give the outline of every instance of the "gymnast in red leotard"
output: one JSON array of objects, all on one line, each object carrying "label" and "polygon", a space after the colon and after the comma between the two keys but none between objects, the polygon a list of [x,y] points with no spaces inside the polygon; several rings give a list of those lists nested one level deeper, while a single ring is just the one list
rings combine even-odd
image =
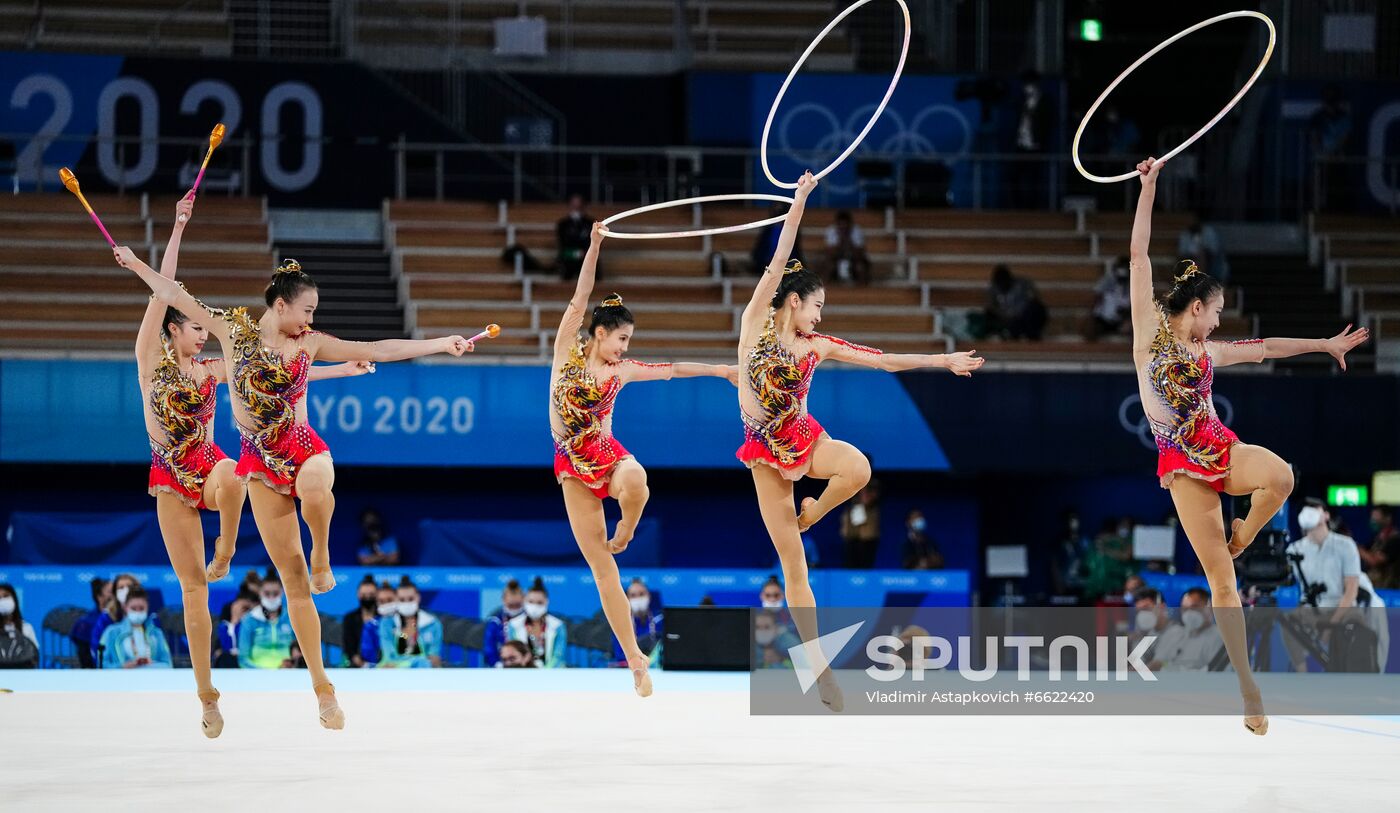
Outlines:
[{"label": "gymnast in red leotard", "polygon": [[[801,533],[860,490],[870,478],[870,464],[863,454],[851,444],[831,438],[807,409],[807,397],[815,368],[826,359],[888,371],[941,367],[966,377],[984,364],[974,351],[949,354],[890,354],[814,332],[825,303],[825,288],[819,276],[789,261],[808,196],[818,183],[808,172],[799,183],[773,258],[742,315],[738,359],[741,366],[739,400],[745,439],[736,456],[752,470],[761,514],[781,561],[788,604],[803,642],[818,638],[814,596],[809,583]],[[837,712],[843,707],[842,695],[819,651],[809,647],[809,659],[823,702]],[[808,498],[795,510],[793,483],[807,476],[829,481],[819,498]]]},{"label": "gymnast in red leotard", "polygon": [[[345,719],[323,665],[320,620],[311,596],[335,586],[329,565],[328,536],[333,504],[334,469],[325,445],[309,425],[304,395],[315,358],[351,362],[364,372],[372,371],[375,362],[404,360],[441,352],[459,355],[473,348],[460,335],[434,340],[389,340],[369,343],[344,341],[309,329],[319,300],[316,284],[294,260],[285,261],[265,290],[266,311],[256,320],[242,307],[225,310],[207,308],[172,280],[155,273],[124,246],[114,251],[119,264],[135,272],[156,293],[156,299],[209,328],[224,349],[234,417],[243,440],[237,472],[245,480],[259,531],[283,583],[289,617],[319,700],[320,722],[325,728],[343,729]],[[312,533],[311,574],[303,555],[294,494],[301,501],[302,513]]]},{"label": "gymnast in red leotard", "polygon": [[[204,325],[161,303],[153,296],[146,309],[136,340],[136,355],[143,399],[145,424],[153,456],[147,489],[156,500],[158,521],[173,568],[181,584],[184,621],[198,694],[203,704],[202,731],[209,738],[218,737],[224,726],[211,676],[211,620],[208,608],[207,583],[226,576],[233,553],[246,494],[245,484],[235,473],[235,463],[215,444],[212,432],[218,383],[228,381],[222,357],[199,358],[210,333]],[[177,204],[177,217],[167,246],[161,257],[161,276],[175,278],[183,230],[193,218],[194,198],[189,194]],[[220,514],[220,530],[212,562],[204,566],[205,543],[199,510],[214,510]],[[358,374],[356,364],[317,368],[315,378]]]},{"label": "gymnast in red leotard", "polygon": [[[1141,186],[1130,246],[1130,295],[1133,326],[1133,357],[1141,400],[1159,450],[1157,473],[1161,486],[1169,490],[1182,526],[1208,579],[1215,619],[1239,683],[1245,711],[1244,724],[1253,734],[1264,735],[1268,728],[1260,691],[1251,674],[1243,613],[1233,563],[1284,504],[1294,485],[1292,470],[1277,454],[1263,447],[1244,443],[1217,417],[1212,398],[1215,369],[1314,352],[1329,353],[1345,371],[1345,354],[1369,337],[1366,329],[1350,332],[1350,325],[1332,339],[1310,340],[1275,338],[1228,342],[1210,340],[1225,306],[1224,286],[1189,261],[1160,302],[1154,295],[1149,249],[1155,185],[1163,163],[1150,158],[1138,164]],[[1252,497],[1248,515],[1234,520],[1227,541],[1219,493]]]},{"label": "gymnast in red leotard", "polygon": [[[625,653],[638,695],[650,695],[649,659],[637,644],[630,607],[613,554],[623,553],[633,537],[649,494],[645,470],[612,434],[613,409],[618,392],[629,382],[663,380],[682,377],[714,376],[736,381],[735,367],[694,363],[648,364],[625,358],[635,326],[635,318],[616,293],[594,309],[586,335],[581,330],[596,275],[596,268],[603,235],[596,223],[574,295],[564,313],[555,341],[550,386],[550,421],[555,446],[554,471],[563,491],[566,509],[578,545],[593,573],[604,612]],[[616,499],[623,513],[612,538],[608,539],[602,500],[611,496]]]}]

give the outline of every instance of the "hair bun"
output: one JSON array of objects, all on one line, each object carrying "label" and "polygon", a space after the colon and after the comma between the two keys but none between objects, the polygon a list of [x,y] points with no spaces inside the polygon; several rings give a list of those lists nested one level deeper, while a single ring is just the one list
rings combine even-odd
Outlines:
[{"label": "hair bun", "polygon": [[785,275],[800,272],[804,270],[804,266],[800,260],[794,258],[789,260],[785,267],[784,272]]},{"label": "hair bun", "polygon": [[302,266],[297,260],[288,258],[283,260],[282,264],[277,267],[274,273],[279,274],[291,273],[295,274],[302,273]]},{"label": "hair bun", "polygon": [[614,292],[611,296],[603,300],[600,304],[600,308],[618,308],[623,307],[623,298],[618,294]]}]

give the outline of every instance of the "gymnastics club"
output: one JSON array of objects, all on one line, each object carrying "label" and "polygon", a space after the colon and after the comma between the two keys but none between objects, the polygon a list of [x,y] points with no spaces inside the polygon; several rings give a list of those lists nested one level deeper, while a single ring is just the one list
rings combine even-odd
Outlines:
[{"label": "gymnastics club", "polygon": [[501,330],[498,324],[489,324],[486,329],[467,340],[469,344],[473,344],[477,341],[486,338],[495,338],[499,335]]},{"label": "gymnastics club", "polygon": [[99,229],[111,247],[115,248],[115,242],[80,190],[79,182],[73,172],[68,167],[60,168],[60,178],[64,186],[75,195]]},{"label": "gymnastics club", "polygon": [[[209,147],[193,185],[187,197],[192,199],[201,182],[214,151],[222,142],[226,132],[224,123],[219,123],[214,126],[209,137]],[[188,218],[182,213],[178,218],[181,223]]]}]

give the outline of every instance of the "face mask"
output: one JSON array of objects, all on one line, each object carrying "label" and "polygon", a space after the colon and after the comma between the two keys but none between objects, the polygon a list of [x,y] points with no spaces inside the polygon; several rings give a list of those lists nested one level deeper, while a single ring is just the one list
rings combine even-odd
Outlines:
[{"label": "face mask", "polygon": [[1182,623],[1187,630],[1193,632],[1203,627],[1205,623],[1205,618],[1203,613],[1194,609],[1182,610],[1181,617]]},{"label": "face mask", "polygon": [[523,604],[512,608],[507,606],[503,606],[502,609],[505,614],[508,618],[513,618],[521,614],[524,610]]},{"label": "face mask", "polygon": [[525,607],[525,614],[532,620],[537,620],[545,616],[547,612],[547,603],[526,602]]},{"label": "face mask", "polygon": [[755,630],[755,641],[761,646],[768,646],[776,639],[776,630],[774,629]]},{"label": "face mask", "polygon": [[16,608],[16,602],[14,598],[7,596],[0,599],[0,615],[8,615],[13,614]]},{"label": "face mask", "polygon": [[913,520],[910,524],[911,529],[915,532],[919,532],[920,533],[924,531],[926,527],[926,519],[921,517]]},{"label": "face mask", "polygon": [[1158,620],[1157,614],[1151,610],[1141,610],[1136,614],[1135,621],[1136,629],[1141,632],[1147,632],[1153,630],[1157,626]]},{"label": "face mask", "polygon": [[127,614],[127,616],[133,626],[141,626],[146,623],[148,616],[148,611],[132,611]]},{"label": "face mask", "polygon": [[761,599],[761,606],[766,609],[779,609],[783,607],[783,601],[780,599],[777,600]]},{"label": "face mask", "polygon": [[1130,605],[1134,603],[1133,593],[1130,591],[1124,593],[1122,597],[1125,604]]},{"label": "face mask", "polygon": [[119,605],[124,605],[129,593],[129,587],[119,587],[115,592],[116,600]]},{"label": "face mask", "polygon": [[1319,525],[1322,519],[1322,510],[1314,506],[1307,506],[1300,511],[1298,517],[1298,522],[1301,529],[1305,532],[1311,531]]},{"label": "face mask", "polygon": [[633,613],[644,613],[648,611],[649,607],[649,596],[639,596],[628,599]]},{"label": "face mask", "polygon": [[419,601],[403,601],[398,604],[398,611],[400,615],[408,617],[416,616],[419,610]]},{"label": "face mask", "polygon": [[361,609],[367,611],[375,609],[376,605],[376,599],[372,596],[367,597],[360,598],[360,605]]},{"label": "face mask", "polygon": [[388,616],[394,614],[397,610],[398,606],[397,602],[390,602],[378,605],[377,610],[378,615],[382,617]]},{"label": "face mask", "polygon": [[261,596],[260,602],[265,611],[270,612],[276,612],[282,607],[283,597],[280,595],[274,597]]},{"label": "face mask", "polygon": [[1080,525],[1078,519],[1072,519],[1069,523],[1069,530],[1071,534],[1078,534]]}]

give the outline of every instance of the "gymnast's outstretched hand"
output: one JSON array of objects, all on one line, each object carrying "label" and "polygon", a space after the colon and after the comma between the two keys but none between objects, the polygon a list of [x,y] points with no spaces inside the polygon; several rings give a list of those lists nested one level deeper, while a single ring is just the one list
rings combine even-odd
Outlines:
[{"label": "gymnast's outstretched hand", "polygon": [[1365,327],[1352,331],[1352,325],[1348,324],[1340,333],[1325,342],[1326,352],[1336,359],[1342,371],[1347,371],[1345,357],[1348,352],[1369,339],[1369,330]]}]

